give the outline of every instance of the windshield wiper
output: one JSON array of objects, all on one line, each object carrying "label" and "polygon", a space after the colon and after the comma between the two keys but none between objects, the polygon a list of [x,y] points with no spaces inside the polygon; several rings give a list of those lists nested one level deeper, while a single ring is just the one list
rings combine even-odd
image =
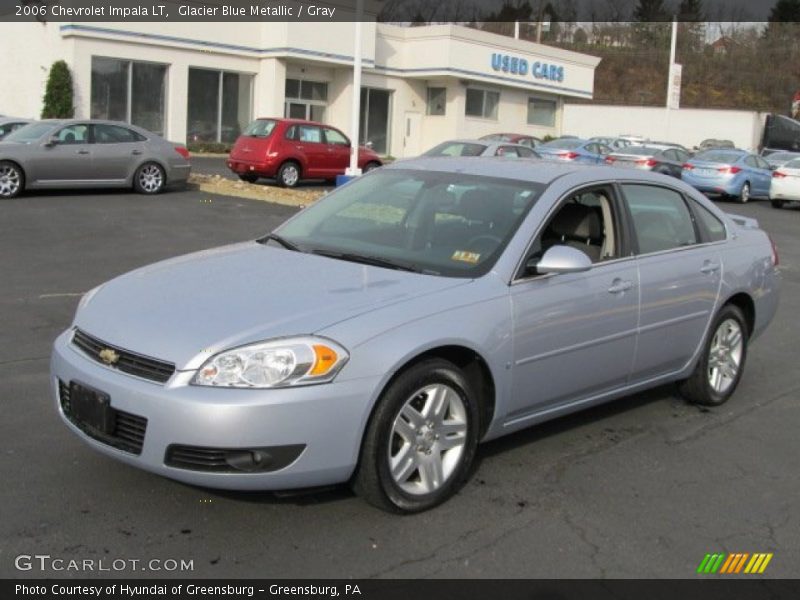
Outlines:
[{"label": "windshield wiper", "polygon": [[363,255],[352,253],[316,249],[311,251],[314,254],[347,261],[397,270],[419,273],[423,271],[421,269],[413,265],[398,262],[380,257]]},{"label": "windshield wiper", "polygon": [[274,233],[271,233],[257,240],[258,243],[264,244],[268,241],[272,241],[276,242],[281,245],[285,248],[292,251],[297,251],[302,252],[302,250],[294,243],[287,240],[278,234]]}]

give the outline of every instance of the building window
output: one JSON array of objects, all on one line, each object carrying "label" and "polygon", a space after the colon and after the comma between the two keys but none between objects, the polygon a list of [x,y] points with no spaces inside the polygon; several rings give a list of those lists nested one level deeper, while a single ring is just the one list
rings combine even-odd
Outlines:
[{"label": "building window", "polygon": [[101,57],[92,57],[90,118],[124,121],[136,125],[160,135],[165,133],[165,100],[167,65],[163,64],[130,61]]},{"label": "building window", "polygon": [[429,115],[440,116],[446,114],[446,88],[442,87],[429,87],[427,90],[427,103],[426,114]]},{"label": "building window", "polygon": [[187,141],[192,142],[212,142],[233,143],[251,120],[252,88],[252,75],[196,68],[189,68],[189,77],[187,120]]},{"label": "building window", "polygon": [[285,99],[286,97],[284,117],[303,119],[323,122],[328,96],[328,84],[324,82],[318,82],[294,79],[286,79],[285,88]]},{"label": "building window", "polygon": [[538,98],[529,98],[528,102],[527,123],[531,125],[537,125],[554,128],[557,108],[557,102],[550,100],[546,100]]},{"label": "building window", "polygon": [[469,116],[479,117],[497,120],[497,114],[500,94],[497,92],[472,88],[468,88],[466,94],[465,114]]}]

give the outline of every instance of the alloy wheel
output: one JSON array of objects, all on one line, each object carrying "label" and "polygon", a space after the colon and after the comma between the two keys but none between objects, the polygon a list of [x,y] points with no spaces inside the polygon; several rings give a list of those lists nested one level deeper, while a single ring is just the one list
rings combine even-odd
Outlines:
[{"label": "alloy wheel", "polygon": [[14,197],[18,192],[20,187],[21,179],[19,171],[11,165],[0,166],[0,197]]},{"label": "alloy wheel", "polygon": [[389,464],[391,477],[401,490],[410,495],[429,494],[438,490],[450,479],[461,463],[467,439],[467,410],[461,397],[453,388],[445,384],[437,383],[423,388],[411,396],[404,404],[394,421],[389,440]]},{"label": "alloy wheel", "polygon": [[151,165],[146,165],[139,171],[138,178],[141,189],[148,193],[154,193],[160,190],[163,185],[163,174],[161,170],[158,166],[150,164]]},{"label": "alloy wheel", "polygon": [[281,174],[282,182],[288,187],[293,187],[298,181],[299,177],[299,173],[297,167],[291,164],[289,164],[282,169]]},{"label": "alloy wheel", "polygon": [[709,350],[708,367],[708,382],[712,389],[719,394],[724,394],[735,382],[740,369],[742,359],[744,342],[742,329],[739,323],[733,319],[726,319],[720,324],[715,333]]}]

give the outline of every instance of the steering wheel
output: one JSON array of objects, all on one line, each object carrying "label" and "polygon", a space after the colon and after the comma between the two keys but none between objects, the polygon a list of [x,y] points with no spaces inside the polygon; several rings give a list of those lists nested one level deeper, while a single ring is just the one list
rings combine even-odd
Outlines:
[{"label": "steering wheel", "polygon": [[490,249],[494,250],[493,249],[497,247],[502,243],[502,239],[500,237],[490,234],[481,234],[470,239],[467,244],[467,248],[473,249],[473,248],[482,246],[482,244],[485,248],[487,243],[491,243]]}]

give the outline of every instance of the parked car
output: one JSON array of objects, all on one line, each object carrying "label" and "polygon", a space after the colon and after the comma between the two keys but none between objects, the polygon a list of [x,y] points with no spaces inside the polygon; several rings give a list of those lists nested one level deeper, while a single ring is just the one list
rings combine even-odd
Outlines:
[{"label": "parked car", "polygon": [[621,150],[633,144],[630,140],[621,138],[596,136],[589,138],[589,141],[597,142],[605,145],[609,147],[612,151],[616,151]]},{"label": "parked car", "polygon": [[772,173],[766,161],[759,156],[742,150],[714,149],[697,154],[684,164],[681,177],[686,182],[702,192],[720,194],[724,197],[732,197],[745,204],[751,197],[768,198]]},{"label": "parked car", "polygon": [[776,169],[772,174],[769,196],[772,206],[776,208],[782,208],[786,202],[800,202],[800,158],[795,158]]},{"label": "parked car", "polygon": [[484,135],[478,139],[482,140],[506,142],[522,145],[531,148],[535,148],[542,143],[543,143],[541,139],[537,137],[523,134],[503,133]]},{"label": "parked car", "polygon": [[622,134],[617,137],[627,141],[634,145],[639,145],[644,144],[648,142],[647,138],[639,135],[629,134]]},{"label": "parked car", "polygon": [[764,158],[771,168],[775,169],[782,166],[788,162],[800,157],[800,152],[794,152],[778,151],[765,155],[762,154],[762,158]]},{"label": "parked car", "polygon": [[32,122],[31,120],[11,117],[0,117],[0,141],[14,131]]},{"label": "parked car", "polygon": [[696,150],[697,152],[701,152],[712,149],[735,149],[735,144],[731,140],[727,140],[715,139],[704,139],[699,145]]},{"label": "parked car", "polygon": [[[285,187],[295,187],[302,179],[324,179],[331,180],[344,173],[350,164],[350,139],[343,133],[334,127],[317,122],[295,119],[260,118],[252,122],[236,141],[227,161],[227,166],[243,180],[252,183],[261,177],[276,179],[279,184]],[[365,172],[381,166],[383,162],[379,155],[370,148],[361,145],[358,152],[358,167]]]},{"label": "parked car", "polygon": [[101,187],[132,187],[141,194],[157,194],[169,185],[186,183],[191,169],[189,152],[184,146],[175,144],[141,128],[123,122],[79,119],[75,120],[45,120],[32,123],[14,131],[0,143],[0,198],[13,198],[25,190],[44,189]]},{"label": "parked car", "polygon": [[81,299],[73,323],[55,342],[51,365],[52,398],[67,428],[99,452],[154,473],[202,487],[254,490],[299,488],[349,482],[368,502],[391,511],[414,512],[431,508],[453,495],[469,475],[477,444],[549,419],[675,380],[689,401],[717,407],[730,399],[742,375],[750,343],[764,331],[777,309],[779,286],[776,249],[753,219],[726,215],[690,186],[655,174],[614,168],[492,158],[417,158],[390,164],[340,187],[263,238],[161,262],[101,284]]},{"label": "parked car", "polygon": [[594,142],[577,138],[561,138],[545,143],[537,147],[537,151],[543,158],[547,158],[589,164],[598,164],[604,162],[605,157],[611,153],[611,149],[607,146],[598,142]]},{"label": "parked car", "polygon": [[690,154],[677,148],[667,147],[660,148],[647,145],[645,146],[631,146],[610,154],[605,158],[605,162],[615,166],[636,168],[669,175],[680,178],[683,165],[690,158]]},{"label": "parked car", "polygon": [[451,140],[443,142],[425,152],[422,156],[431,157],[451,157],[502,156],[516,158],[540,158],[539,154],[527,146],[502,141],[480,140]]}]

